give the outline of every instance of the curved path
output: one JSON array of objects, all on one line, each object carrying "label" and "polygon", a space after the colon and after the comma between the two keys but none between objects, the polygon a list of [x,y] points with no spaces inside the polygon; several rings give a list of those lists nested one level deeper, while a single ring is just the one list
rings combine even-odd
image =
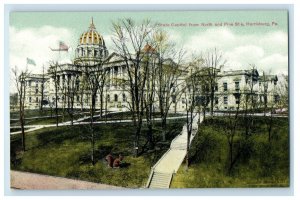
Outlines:
[{"label": "curved path", "polygon": [[[24,128],[28,128],[28,130],[25,130],[25,133],[31,132],[37,130],[48,127],[56,127],[56,124],[49,124],[45,125],[25,125]],[[97,121],[93,123],[95,124],[101,124],[120,123],[129,123],[133,121],[130,119],[128,120],[115,120],[101,121]],[[88,119],[90,118],[88,117],[86,117],[76,120],[74,120],[73,125],[87,125],[91,123],[89,122],[82,121]],[[68,126],[72,123],[69,121],[67,122],[59,123],[58,125],[59,127],[64,126]],[[166,118],[169,120],[178,119],[182,119],[186,117],[184,116],[181,116],[177,117],[170,117]],[[14,132],[9,133],[12,135],[21,133],[21,131],[18,131]],[[162,119],[160,118],[154,118],[153,121],[159,121]],[[12,126],[9,128],[20,128],[20,126]],[[146,121],[146,119],[142,120],[145,121]]]},{"label": "curved path", "polygon": [[88,189],[92,190],[97,189],[123,189],[125,188],[104,184],[102,184],[85,181],[59,177],[44,175],[34,173],[15,171],[11,170],[11,188],[19,189],[42,190],[48,189],[55,190],[80,189]]}]

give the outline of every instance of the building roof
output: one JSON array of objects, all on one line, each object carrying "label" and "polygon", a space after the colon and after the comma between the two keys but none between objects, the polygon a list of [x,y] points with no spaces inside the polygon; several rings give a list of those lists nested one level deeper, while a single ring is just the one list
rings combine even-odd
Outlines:
[{"label": "building roof", "polygon": [[96,30],[95,26],[93,22],[93,17],[90,25],[88,31],[83,33],[81,36],[79,40],[79,43],[80,45],[84,44],[99,45],[105,45],[104,39],[103,38]]}]

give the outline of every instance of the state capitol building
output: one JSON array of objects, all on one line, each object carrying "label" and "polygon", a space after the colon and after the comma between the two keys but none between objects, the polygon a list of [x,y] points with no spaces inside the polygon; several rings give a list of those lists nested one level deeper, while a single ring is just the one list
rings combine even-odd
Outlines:
[{"label": "state capitol building", "polygon": [[[114,52],[110,53],[106,46],[102,35],[98,33],[92,19],[89,29],[80,36],[72,64],[59,64],[55,72],[55,79],[50,67],[48,71],[44,76],[41,74],[31,74],[26,80],[27,87],[25,105],[26,109],[38,109],[43,101],[44,106],[54,107],[57,98],[58,108],[68,108],[71,102],[65,94],[65,90],[72,84],[72,88],[75,90],[72,105],[76,108],[88,108],[91,104],[89,96],[89,92],[85,91],[85,84],[82,78],[87,69],[92,73],[96,65],[105,60],[105,62],[102,66],[102,70],[106,70],[106,79],[101,98],[100,93],[96,97],[96,109],[100,109],[100,102],[102,98],[103,108],[109,111],[129,111],[130,92],[121,84],[117,81],[125,78],[127,73],[125,63],[121,56]],[[265,89],[263,86],[268,81],[268,96],[267,101],[278,101],[278,96],[276,93],[276,87],[278,79],[276,75],[270,75],[266,78],[262,79],[257,70],[233,70],[229,71],[220,71],[218,81],[215,88],[214,110],[234,110],[239,102],[236,94],[249,91],[249,82],[252,80],[254,84],[253,89],[257,101],[261,102],[265,100],[262,95]],[[180,112],[185,111],[188,99],[182,96],[175,96],[170,107],[171,112]],[[177,84],[183,84],[188,73],[185,73],[177,80]],[[151,50],[151,46],[147,45],[142,49],[145,51]],[[158,103],[154,105],[153,111],[158,111]],[[55,85],[59,88],[56,95]],[[40,93],[43,89],[43,95]],[[76,78],[75,82],[71,81]]]}]

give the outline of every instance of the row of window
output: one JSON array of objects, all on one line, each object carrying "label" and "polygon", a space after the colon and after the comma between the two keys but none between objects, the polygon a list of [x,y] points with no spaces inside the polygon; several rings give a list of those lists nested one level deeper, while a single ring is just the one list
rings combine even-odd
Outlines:
[{"label": "row of window", "polygon": [[[235,91],[239,91],[240,89],[240,82],[236,81],[235,84]],[[223,85],[223,91],[226,92],[228,91],[228,86],[227,82],[224,82]],[[218,86],[216,86],[215,89],[215,91],[218,91]]]},{"label": "row of window", "polygon": [[[38,103],[39,102],[39,98],[37,97],[36,96],[35,102]],[[32,97],[28,97],[30,98],[28,99],[30,104],[32,101]]]},{"label": "row of window", "polygon": [[[118,98],[119,98],[117,94],[115,94],[114,97],[114,102],[118,102]],[[125,102],[126,102],[126,95],[124,94],[122,94],[122,101]],[[109,94],[107,96],[107,101],[110,102],[111,100],[111,98]],[[80,100],[80,96],[76,96],[78,97],[76,99],[78,103]],[[98,99],[98,97],[96,97],[96,102]]]},{"label": "row of window", "polygon": [[[102,57],[103,55],[103,51],[101,50],[94,50],[94,51],[90,49],[87,50],[83,49],[77,49],[77,54],[80,56],[89,56],[98,57],[98,56]],[[94,53],[94,55],[91,54]]]},{"label": "row of window", "polygon": [[[38,87],[39,86],[39,82],[43,83],[41,82],[43,81],[35,81],[35,86]],[[34,81],[29,80],[28,82],[28,86],[31,87],[32,86],[32,82]]]}]

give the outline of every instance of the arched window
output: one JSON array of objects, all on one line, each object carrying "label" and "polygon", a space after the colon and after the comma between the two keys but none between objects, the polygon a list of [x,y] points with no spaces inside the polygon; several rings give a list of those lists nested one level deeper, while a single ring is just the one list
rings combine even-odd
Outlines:
[{"label": "arched window", "polygon": [[117,102],[118,100],[118,95],[116,93],[114,96],[114,101]]}]

